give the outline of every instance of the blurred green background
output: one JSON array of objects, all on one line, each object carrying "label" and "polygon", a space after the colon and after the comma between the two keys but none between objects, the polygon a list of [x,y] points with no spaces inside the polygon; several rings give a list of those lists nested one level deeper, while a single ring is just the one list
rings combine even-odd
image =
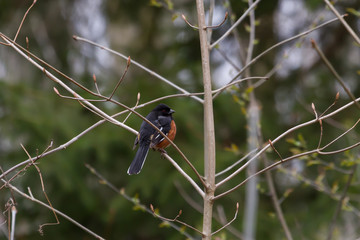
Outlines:
[{"label": "blurred green background", "polygon": [[[92,77],[95,73],[100,92],[108,96],[124,71],[126,61],[97,48],[72,39],[72,35],[78,35],[123,53],[190,92],[202,92],[201,62],[198,33],[185,24],[179,14],[184,13],[193,25],[197,19],[194,1],[185,0],[173,1],[124,0],[118,1],[63,0],[59,1],[38,1],[30,12],[16,41],[24,47],[28,36],[30,51],[82,84],[95,91]],[[173,218],[182,209],[181,220],[201,229],[203,217],[185,201],[175,183],[201,206],[203,201],[170,163],[151,150],[141,175],[127,176],[126,171],[135,153],[132,149],[134,136],[125,130],[106,122],[82,137],[66,149],[38,160],[47,193],[53,206],[106,239],[186,239],[177,230],[162,226],[161,222],[103,184],[83,164],[90,164],[110,182],[147,206],[153,204],[166,217]],[[334,101],[336,93],[340,91],[340,98],[335,108],[351,101],[311,47],[310,38],[315,39],[355,96],[359,96],[360,50],[340,23],[336,22],[305,37],[276,48],[251,67],[251,76],[264,76],[276,66],[269,80],[254,89],[261,107],[261,126],[264,142],[277,136],[291,127],[314,118],[310,105],[313,101],[320,113]],[[32,156],[42,152],[53,139],[56,148],[101,119],[74,101],[61,98],[54,93],[53,86],[57,87],[62,94],[66,93],[11,48],[0,45],[0,167],[5,170],[28,158],[19,144],[23,144]],[[272,171],[285,216],[295,239],[324,239],[338,203],[334,195],[341,195],[351,170],[359,162],[358,148],[345,153],[325,157],[317,156],[294,160],[279,170]],[[275,0],[261,2],[256,9],[256,41],[254,57],[279,41],[297,34],[334,17],[321,0]],[[246,110],[250,90],[243,84],[223,93],[214,101],[217,144],[217,169],[222,170],[247,153],[247,135]],[[52,212],[14,193],[17,204],[16,239],[93,239],[86,233],[60,216],[60,225],[44,227],[44,237],[37,231],[40,224],[55,221]],[[176,143],[199,171],[203,174],[203,142],[202,105],[190,98],[173,98],[163,101],[176,110],[175,117],[178,128]],[[130,106],[135,104],[138,92],[142,93],[140,103],[179,92],[132,64],[125,79],[115,94],[114,99]],[[262,174],[258,186],[260,197],[257,226],[257,239],[286,239],[274,210],[265,179]],[[338,220],[334,239],[353,239],[360,234],[359,221],[359,176],[356,172],[347,196],[352,208],[345,204]],[[284,158],[296,152],[317,147],[320,131],[318,125],[312,125],[293,133],[275,146]],[[20,22],[31,1],[1,1],[0,2],[0,31],[10,37],[14,37]],[[249,19],[237,27],[237,36],[230,35],[218,48],[240,68],[242,55],[247,50]],[[231,6],[231,15],[223,27],[213,30],[213,40],[218,39],[247,8],[247,1],[215,1],[214,22],[219,23]],[[359,110],[352,107],[324,123],[323,143],[327,143],[352,125],[359,117]],[[240,189],[215,203],[215,210],[222,206],[228,219],[233,217],[236,202],[240,202],[239,217],[231,226],[238,232],[242,232],[244,189]],[[237,71],[220,55],[217,49],[211,53],[214,89],[224,85]],[[12,181],[13,185],[26,192],[29,186],[36,198],[46,201],[42,193],[39,176],[33,166]],[[359,1],[338,1],[335,6],[343,13],[350,13],[346,20],[359,35]],[[11,196],[10,190],[4,187],[0,192],[0,239],[7,239],[7,214],[5,205]],[[352,144],[359,140],[356,130],[334,145],[331,151]],[[167,152],[193,177],[193,173],[172,147]],[[123,110],[118,106],[107,103],[95,103],[111,115]],[[142,120],[132,115],[126,123],[134,129],[139,129]],[[245,178],[243,173],[216,192],[228,189]],[[222,239],[237,239],[238,235],[225,231],[217,235]],[[92,97],[63,78],[70,86],[84,97]],[[156,104],[138,110],[145,116]],[[266,156],[276,162],[279,156],[270,152]],[[195,231],[185,229],[190,235],[199,237]],[[214,220],[214,230],[222,226]]]}]

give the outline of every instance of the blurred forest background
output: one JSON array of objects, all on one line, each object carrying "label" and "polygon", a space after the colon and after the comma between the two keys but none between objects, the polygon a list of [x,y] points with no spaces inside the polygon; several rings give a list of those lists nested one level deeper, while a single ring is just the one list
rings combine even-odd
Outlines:
[{"label": "blurred forest background", "polygon": [[[26,36],[29,40],[29,50],[55,67],[91,89],[95,89],[92,75],[96,75],[97,82],[102,93],[109,95],[124,71],[126,61],[88,44],[73,40],[72,36],[77,35],[109,47],[128,56],[192,93],[203,91],[202,84],[201,61],[198,32],[190,28],[181,17],[182,12],[192,24],[196,24],[197,18],[194,0],[136,0],[79,0],[43,1],[39,0],[32,9],[24,23],[17,42],[26,48]],[[182,209],[181,220],[201,229],[202,216],[183,199],[184,192],[201,206],[201,198],[168,161],[151,151],[140,175],[128,176],[126,171],[135,153],[132,149],[134,137],[131,133],[107,122],[82,137],[66,149],[38,160],[47,193],[53,206],[106,239],[186,239],[181,233],[163,224],[157,219],[103,184],[84,165],[89,163],[110,182],[146,206],[153,204],[166,217],[172,218]],[[307,35],[274,49],[256,62],[250,70],[252,76],[270,76],[269,80],[250,88],[243,83],[224,92],[215,99],[214,106],[217,146],[217,169],[222,170],[248,153],[246,114],[250,91],[254,91],[261,107],[261,126],[263,141],[273,139],[291,127],[314,118],[311,102],[320,113],[333,103],[336,93],[340,91],[340,98],[335,108],[351,101],[311,46],[310,39],[315,40],[357,98],[360,94],[360,50],[343,26],[337,21]],[[101,119],[74,101],[61,98],[53,92],[54,83],[10,48],[0,44],[0,166],[4,171],[28,158],[19,144],[23,144],[32,156],[44,150],[53,139],[55,147],[64,143]],[[271,172],[286,220],[295,239],[325,239],[337,206],[350,174],[358,168],[359,158],[358,148],[343,153],[329,156],[312,156],[296,159]],[[256,42],[253,57],[277,43],[335,17],[322,0],[274,0],[260,2],[256,9]],[[60,225],[44,227],[44,237],[39,236],[38,225],[55,220],[52,212],[14,193],[17,205],[16,239],[93,239],[87,233],[59,216]],[[203,106],[192,98],[169,98],[163,102],[174,108],[178,131],[175,142],[189,158],[196,168],[203,173]],[[249,20],[247,19],[211,53],[214,89],[223,86],[238,72],[232,64],[240,68],[249,40]],[[134,105],[139,91],[143,102],[179,92],[132,64],[114,98],[130,106]],[[360,236],[360,172],[356,170],[340,214],[337,219],[334,239],[355,239]],[[276,216],[264,175],[260,175],[257,187],[259,194],[256,239],[285,239],[284,233]],[[312,125],[292,134],[275,146],[284,157],[317,147],[320,131],[319,125]],[[0,0],[0,32],[13,38],[24,14],[33,1],[22,0]],[[218,39],[248,7],[247,1],[216,1],[214,24],[221,22],[226,12],[231,14],[224,25],[213,32],[213,39]],[[359,109],[352,107],[324,123],[324,144],[353,125],[359,117]],[[241,188],[216,202],[215,209],[222,209],[229,220],[233,217],[236,201],[240,204],[238,219],[230,226],[242,233],[243,225],[245,187]],[[37,171],[32,166],[11,183],[26,193],[29,186],[34,196],[45,201]],[[336,1],[335,7],[342,13],[348,13],[346,20],[359,36],[360,22],[360,0]],[[5,205],[11,196],[9,189],[3,187],[0,191],[0,239],[7,239],[7,214]],[[334,145],[334,150],[358,141],[359,129],[356,130]],[[192,172],[171,146],[167,151],[187,172]],[[112,115],[124,109],[109,103],[98,103]],[[139,129],[142,120],[132,114],[127,123],[135,129]],[[217,235],[220,239],[236,239],[240,237],[226,230]],[[156,104],[138,110],[145,116]],[[267,157],[272,161],[278,161],[278,154],[268,153]],[[247,176],[243,172],[233,181],[240,182]],[[199,236],[196,232],[186,229],[192,236]]]}]

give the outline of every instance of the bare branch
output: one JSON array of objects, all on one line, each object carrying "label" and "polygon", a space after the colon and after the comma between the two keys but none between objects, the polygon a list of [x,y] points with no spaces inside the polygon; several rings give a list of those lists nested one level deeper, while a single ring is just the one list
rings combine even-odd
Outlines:
[{"label": "bare branch", "polygon": [[335,77],[335,78],[345,91],[350,98],[351,99],[354,101],[358,109],[360,109],[360,105],[356,100],[354,96],[345,84],[341,77],[340,76],[336,71],[335,69],[318,46],[313,38],[311,41],[312,46],[316,51],[322,60],[330,71]]},{"label": "bare branch", "polygon": [[[270,52],[274,49],[284,44],[294,40],[303,36],[307,35],[312,32],[325,26],[338,20],[338,18],[333,18],[335,19],[330,20],[319,25],[310,29],[299,34],[284,40],[278,43],[267,49],[258,55],[254,58],[247,64],[243,67],[241,71],[239,71],[236,75],[229,83],[230,83],[234,81],[240,77],[243,72],[253,64],[260,58]],[[216,94],[215,94],[214,98],[218,96],[221,92],[221,91]]]},{"label": "bare branch", "polygon": [[154,208],[152,204],[150,204],[150,208],[154,216],[166,222],[176,222],[189,228],[195,231],[201,235],[202,236],[204,236],[203,233],[194,227],[186,223],[179,220],[178,219],[182,213],[182,210],[180,210],[178,214],[175,218],[171,219],[163,217],[156,213]]},{"label": "bare branch", "polygon": [[[132,108],[133,110],[136,109],[139,103],[141,94],[140,95],[140,91],[137,95],[137,100],[135,106]],[[122,123],[125,123],[128,118],[129,118],[132,113],[130,110],[127,116],[126,116]]]},{"label": "bare branch", "polygon": [[225,22],[227,20],[228,16],[228,12],[226,12],[223,21],[216,25],[209,25],[204,28],[209,29],[211,29],[209,28],[213,29],[221,27]]},{"label": "bare branch", "polygon": [[324,0],[327,5],[331,10],[337,17],[344,26],[346,29],[354,39],[357,43],[359,46],[360,44],[360,39],[350,26],[347,23],[343,18],[344,15],[340,15],[340,14],[336,9],[329,1],[330,0]]},{"label": "bare branch", "polygon": [[109,98],[108,97],[109,101],[113,96],[119,86],[123,80],[129,68],[131,63],[131,60],[130,55],[128,58],[126,67],[123,74],[117,84],[113,90],[113,91]]},{"label": "bare branch", "polygon": [[[190,182],[190,183],[200,195],[202,197],[206,196],[205,195],[203,191],[194,181],[189,175],[187,175],[181,167],[167,154],[166,153],[162,153],[163,156],[170,161],[173,166],[179,171],[181,175]],[[203,185],[205,185],[205,182],[203,181],[201,176],[199,174],[198,179],[199,177],[202,181]],[[196,173],[198,173],[196,169],[194,167],[193,169],[193,171]],[[192,164],[189,166],[192,166],[193,167]]]},{"label": "bare branch", "polygon": [[279,152],[277,151],[273,144],[271,140],[269,139],[268,141],[271,147],[276,153],[279,157],[281,162],[283,161],[283,159]]},{"label": "bare branch", "polygon": [[336,94],[334,102],[321,114],[320,113],[320,117],[321,117],[333,107],[337,102],[339,98],[339,92],[336,93],[338,94]]},{"label": "bare branch", "polygon": [[[56,220],[56,222],[54,223],[49,223],[41,224],[39,227],[39,231],[42,236],[43,234],[43,227],[45,226],[56,225],[60,224],[60,223],[52,205],[49,199],[45,190],[45,188],[41,172],[39,168],[35,163],[36,162],[32,161],[31,165],[33,165],[36,169],[38,173],[40,180],[42,188],[42,191],[47,200],[48,203],[51,208],[52,211]],[[43,155],[48,149],[52,147],[53,142],[51,140],[51,143],[45,150],[40,156],[37,156],[37,159],[41,158],[41,155]],[[27,155],[29,159],[33,159],[32,158],[26,149],[22,144],[20,144],[22,148]]]},{"label": "bare branch", "polygon": [[[189,92],[180,87],[169,80],[165,78],[157,73],[149,69],[136,61],[132,60],[132,64],[136,65],[137,66],[147,72],[151,75],[159,79],[169,85],[173,87],[179,91],[186,94],[189,94]],[[92,45],[100,48],[118,56],[124,59],[126,59],[128,58],[124,55],[111,49],[96,43],[84,38],[77,36],[73,36],[73,39],[79,41],[85,42]],[[203,103],[203,100],[195,96],[190,96],[194,99],[201,103]]]},{"label": "bare branch", "polygon": [[189,22],[184,14],[181,14],[182,19],[184,20],[186,24],[187,24],[192,28],[196,30],[200,29],[198,27],[194,25]]},{"label": "bare branch", "polygon": [[[276,191],[275,186],[271,173],[271,171],[266,171],[265,173],[267,185],[268,185],[271,197],[274,207],[276,213],[282,227],[284,231],[285,235],[288,240],[292,240],[293,238],[290,230],[285,219]],[[264,155],[265,164],[268,165],[268,159]]]},{"label": "bare branch", "polygon": [[[153,214],[153,213],[154,212],[144,205],[140,204],[138,200],[134,198],[127,195],[124,189],[119,189],[114,185],[108,181],[105,177],[100,174],[95,168],[90,165],[86,163],[85,166],[85,167],[89,169],[91,173],[98,177],[101,183],[106,185],[107,186],[111,189],[118,194],[119,194],[127,200],[134,204],[134,205],[139,206],[145,211],[148,213]],[[195,238],[191,236],[191,235],[184,231],[172,222],[169,222],[169,225],[173,228],[178,231],[182,234],[184,235],[188,238],[192,240],[195,240]]]},{"label": "bare branch", "polygon": [[228,167],[215,175],[215,177],[217,177],[229,171],[245,160],[251,155],[255,153],[258,149],[254,149],[248,153],[239,160],[237,161],[233,164]]},{"label": "bare branch", "polygon": [[214,48],[217,45],[229,35],[233,30],[235,28],[243,21],[246,17],[257,5],[261,0],[258,0],[254,2],[244,13],[227,31],[225,34],[224,34],[217,40],[209,46],[210,49]]},{"label": "bare branch", "polygon": [[[294,131],[304,127],[315,123],[319,120],[323,120],[329,118],[346,109],[355,104],[353,103],[355,102],[351,102],[347,104],[328,114],[322,116],[318,118],[320,119],[314,119],[304,123],[298,125],[291,128],[284,132],[272,141],[273,145],[275,143],[290,133]],[[239,173],[250,164],[250,162],[257,158],[262,154],[270,147],[271,147],[269,143],[258,152],[247,162],[233,173],[215,185],[218,187],[222,185],[226,182],[228,181]],[[356,101],[360,101],[360,98],[357,98]]]},{"label": "bare branch", "polygon": [[[6,42],[10,44],[11,47],[31,63],[39,69],[44,72],[47,77],[63,87],[66,90],[73,95],[81,99],[83,99],[83,98],[68,86],[65,84],[59,79],[49,72],[43,67],[32,59],[27,57],[25,53],[21,50],[10,40],[5,36],[5,35],[1,34],[0,35]],[[104,112],[89,102],[84,99],[82,102],[90,108],[96,112],[103,118],[137,135],[137,131],[126,125],[114,119]],[[89,90],[88,90],[79,84],[74,81],[72,82],[74,82],[80,87],[89,92]],[[98,96],[99,95],[90,91],[90,93],[94,95],[94,96]],[[126,106],[122,104],[122,107],[126,108]],[[140,116],[142,115],[138,114],[136,115]]]},{"label": "bare branch", "polygon": [[348,177],[348,179],[343,191],[343,192],[340,198],[334,214],[331,222],[329,225],[327,240],[331,240],[335,227],[335,225],[338,219],[338,217],[340,213],[344,203],[344,201],[347,195],[348,190],[355,174],[358,164],[354,164],[352,167],[351,172]]},{"label": "bare branch", "polygon": [[33,2],[30,7],[29,7],[25,13],[19,26],[16,34],[13,41],[16,42],[16,40],[21,29],[25,19],[31,9],[35,4],[37,1],[38,0],[33,0]]},{"label": "bare branch", "polygon": [[97,75],[93,74],[93,78],[94,84],[98,94],[101,95],[101,94],[98,87],[97,83],[96,76]]},{"label": "bare branch", "polygon": [[[16,192],[21,196],[30,200],[42,206],[54,211],[59,215],[66,219],[86,232],[98,239],[104,240],[105,239],[93,232],[89,229],[79,223],[64,213],[58,210],[39,200],[21,191],[17,188],[9,183],[7,183],[7,186]],[[0,180],[2,181],[6,184],[5,180],[1,179]]]},{"label": "bare branch", "polygon": [[[317,153],[321,155],[331,155],[347,151],[348,150],[352,149],[358,146],[360,146],[360,142],[358,142],[352,145],[335,151],[325,152],[323,150],[342,137],[355,127],[360,121],[360,118],[351,128],[336,138],[328,144],[323,147],[319,149],[315,149],[305,152],[294,155],[284,159],[282,161],[276,162],[267,167],[266,167],[254,174],[248,177],[243,181],[239,184],[229,190],[218,195],[214,197],[214,201],[234,191],[238,188],[243,185],[249,180],[254,177],[279,165],[285,162],[308,155],[315,153]],[[228,180],[231,179],[232,175],[236,175],[237,171],[241,170],[245,167],[244,166],[248,165],[250,161],[252,161],[255,157],[260,155],[259,153],[266,149],[270,144],[267,145],[267,146],[260,151],[251,159],[245,164],[235,172],[227,178],[217,184],[219,185],[226,181],[224,180]],[[280,137],[276,138],[277,139]]]},{"label": "bare branch", "polygon": [[16,239],[14,238],[15,234],[15,226],[16,218],[17,210],[15,206],[12,206],[11,209],[11,230],[10,239],[12,240]]},{"label": "bare branch", "polygon": [[233,219],[219,229],[211,234],[212,236],[216,234],[230,225],[232,222],[236,220],[238,214],[239,204],[240,203],[236,203],[236,209],[235,214]]}]

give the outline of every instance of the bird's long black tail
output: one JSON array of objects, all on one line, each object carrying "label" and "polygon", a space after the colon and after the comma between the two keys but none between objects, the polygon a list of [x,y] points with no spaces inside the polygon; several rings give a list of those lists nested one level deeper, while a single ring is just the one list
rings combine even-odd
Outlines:
[{"label": "bird's long black tail", "polygon": [[149,145],[144,144],[146,145],[144,146],[143,144],[142,146],[140,145],[134,158],[130,166],[127,171],[128,174],[130,175],[134,174],[138,174],[141,170],[143,166],[147,156],[149,149]]}]

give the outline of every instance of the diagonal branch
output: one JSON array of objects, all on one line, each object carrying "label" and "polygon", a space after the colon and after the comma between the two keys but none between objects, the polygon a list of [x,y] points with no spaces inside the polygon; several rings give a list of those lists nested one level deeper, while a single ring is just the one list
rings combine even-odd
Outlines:
[{"label": "diagonal branch", "polygon": [[[119,194],[127,200],[134,204],[134,205],[139,206],[145,211],[148,213],[153,214],[152,210],[147,207],[146,206],[139,203],[138,199],[131,197],[128,195],[126,193],[124,189],[120,189],[111,183],[95,169],[95,168],[88,164],[85,164],[85,167],[89,169],[92,174],[99,178],[100,182],[104,184],[114,191],[115,192]],[[184,231],[172,222],[169,222],[169,225],[173,228],[178,231],[189,239],[194,240],[196,239],[191,236],[191,235]]]},{"label": "diagonal branch", "polygon": [[[342,137],[355,127],[360,121],[360,119],[356,121],[356,122],[352,127],[340,135],[328,144],[321,148],[317,148],[309,151],[297,154],[281,160],[281,161],[276,162],[266,167],[254,174],[248,177],[239,184],[229,190],[218,195],[214,197],[214,201],[234,191],[244,184],[252,178],[277,166],[283,163],[294,159],[297,158],[315,153],[317,153],[321,155],[331,155],[347,151],[356,147],[360,146],[360,142],[358,142],[354,144],[344,148],[333,151],[325,152],[323,150]],[[225,178],[222,182],[218,183],[218,185],[222,184],[227,180],[231,179],[229,177],[233,177],[232,175],[236,175],[235,173],[241,169],[242,170],[246,164],[246,166],[254,159],[250,159],[249,161],[240,168],[226,179]],[[258,157],[260,152],[264,152],[262,151],[267,148],[270,144],[267,145],[267,146],[257,153],[254,157]],[[275,139],[279,139],[279,136],[278,138]]]},{"label": "diagonal branch", "polygon": [[[323,120],[329,118],[346,109],[355,104],[354,103],[353,101],[349,103],[326,115],[324,115],[318,118],[319,119],[314,119],[298,125],[291,128],[281,134],[273,140],[272,141],[273,145],[275,143],[290,133],[296,130],[315,123],[320,120]],[[255,160],[257,158],[262,154],[269,148],[272,147],[268,144],[264,147],[258,152],[247,162],[233,173],[215,185],[218,187],[222,185],[231,179],[238,174],[245,168],[249,165],[251,161]],[[356,101],[360,101],[360,98],[357,98]]]},{"label": "diagonal branch", "polygon": [[223,35],[217,40],[208,47],[211,49],[212,49],[222,41],[238,26],[246,17],[258,4],[261,0],[258,0],[254,2],[244,13]]},{"label": "diagonal branch", "polygon": [[[66,219],[86,232],[98,239],[103,240],[105,239],[93,232],[89,229],[79,223],[64,213],[58,210],[39,200],[35,198],[31,195],[26,194],[14,186],[9,183],[7,183],[7,187],[9,187],[10,188],[21,196],[30,200],[49,209],[54,211],[59,215]],[[5,183],[6,183],[6,181],[2,179],[0,179],[2,181]]]},{"label": "diagonal branch", "polygon": [[[98,115],[108,121],[114,124],[124,128],[129,131],[137,135],[138,133],[137,131],[127,125],[123,123],[118,121],[101,110],[95,106],[87,100],[83,98],[59,79],[49,72],[43,67],[32,59],[27,57],[27,55],[22,51],[9,39],[4,35],[0,35],[7,43],[9,43],[11,47],[19,53],[34,65],[41,70],[42,70],[47,77],[60,85],[70,93],[75,96],[76,100],[81,101],[85,106]],[[86,91],[97,97],[105,99],[122,107],[133,113],[139,117],[150,125],[166,139],[170,142],[170,143],[192,169],[195,173],[202,184],[206,186],[203,179],[195,168],[182,151],[178,147],[174,142],[169,139],[163,132],[159,130],[156,126],[143,116],[127,106],[123,104],[112,99],[109,99],[103,96],[96,93],[92,92],[85,87],[78,83],[74,80],[71,81],[74,82],[80,87]]]},{"label": "diagonal branch", "polygon": [[[146,67],[134,60],[132,60],[132,64],[136,65],[137,66],[147,72],[151,75],[157,78],[176,89],[181,92],[187,94],[189,94],[189,92],[175,84],[174,83],[155,72]],[[128,58],[124,55],[118,52],[106,47],[87,39],[77,36],[74,35],[73,38],[74,40],[79,41],[85,42],[89,44],[97,47],[104,50],[116,55],[124,59],[126,59]],[[190,96],[194,99],[201,103],[203,103],[203,101],[202,99],[195,96]]]},{"label": "diagonal branch", "polygon": [[239,207],[239,203],[236,204],[236,209],[235,214],[232,220],[231,220],[226,224],[219,229],[214,232],[211,234],[212,236],[216,234],[227,227],[233,222],[236,220],[238,213]]},{"label": "diagonal branch", "polygon": [[324,0],[327,5],[331,10],[337,17],[344,26],[346,29],[354,39],[357,43],[359,46],[360,44],[360,39],[350,26],[347,23],[343,18],[344,15],[340,15],[340,14],[336,9],[330,2],[329,0]]},{"label": "diagonal branch", "polygon": [[351,92],[335,69],[318,46],[315,40],[311,39],[311,42],[312,46],[316,51],[327,67],[330,71],[335,77],[335,78],[342,87],[347,94],[355,103],[358,109],[360,109],[360,105],[356,100],[354,96]]},{"label": "diagonal branch", "polygon": [[201,235],[202,236],[204,236],[203,233],[196,228],[186,223],[179,220],[178,219],[182,213],[182,210],[179,211],[179,212],[176,217],[172,219],[163,217],[161,215],[157,214],[152,204],[150,204],[150,208],[154,216],[162,220],[162,221],[169,222],[176,222],[195,231]]},{"label": "diagonal branch", "polygon": [[[294,40],[301,37],[309,34],[310,33],[323,27],[338,20],[338,18],[334,18],[308,30],[303,32],[299,34],[284,40],[272,46],[261,53],[254,58],[247,64],[242,68],[242,70],[237,73],[229,83],[233,82],[234,81],[240,77],[243,72],[253,64],[260,58],[270,52],[274,49],[278,47]],[[216,98],[221,92],[216,93],[213,98]]]}]

